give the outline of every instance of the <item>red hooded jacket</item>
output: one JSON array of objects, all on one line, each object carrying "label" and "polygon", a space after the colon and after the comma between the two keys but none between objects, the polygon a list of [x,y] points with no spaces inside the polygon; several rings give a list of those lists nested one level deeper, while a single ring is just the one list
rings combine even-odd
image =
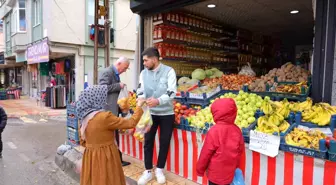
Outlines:
[{"label": "red hooded jacket", "polygon": [[203,176],[206,170],[208,179],[212,182],[219,185],[223,185],[230,184],[233,180],[236,168],[238,168],[240,164],[240,160],[244,147],[244,142],[241,130],[234,123],[237,113],[237,108],[235,103],[233,99],[225,98],[224,99],[220,99],[214,102],[211,107],[211,111],[214,118],[215,124],[208,132],[205,139],[201,153],[199,159],[197,163],[197,167],[196,171],[198,176]]}]

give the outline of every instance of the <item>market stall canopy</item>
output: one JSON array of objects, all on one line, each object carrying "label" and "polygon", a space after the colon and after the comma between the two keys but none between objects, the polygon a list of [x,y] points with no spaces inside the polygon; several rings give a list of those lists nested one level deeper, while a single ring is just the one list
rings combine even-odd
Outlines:
[{"label": "market stall canopy", "polygon": [[199,2],[202,0],[131,0],[130,3],[130,7],[133,12],[141,15],[145,15],[152,14],[164,11],[167,11],[176,8],[181,7]]},{"label": "market stall canopy", "polygon": [[[311,0],[285,0],[281,1],[259,0],[208,0],[183,8],[186,10],[219,22],[223,24],[232,25],[255,32],[260,32],[269,35],[277,35],[287,33],[294,33],[299,34],[312,33],[314,24],[313,11],[313,5]],[[206,8],[210,4],[215,4],[216,8]],[[298,14],[290,14],[294,10],[298,10]]]}]

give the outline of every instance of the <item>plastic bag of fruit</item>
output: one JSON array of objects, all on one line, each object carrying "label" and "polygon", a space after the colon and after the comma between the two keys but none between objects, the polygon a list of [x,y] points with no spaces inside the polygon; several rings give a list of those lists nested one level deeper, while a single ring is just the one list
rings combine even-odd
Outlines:
[{"label": "plastic bag of fruit", "polygon": [[147,106],[146,106],[143,108],[144,112],[140,120],[135,129],[135,131],[134,135],[135,139],[136,139],[141,142],[144,141],[144,135],[148,132],[149,132],[153,123],[149,107]]},{"label": "plastic bag of fruit", "polygon": [[243,66],[239,73],[239,75],[241,75],[252,76],[252,77],[256,76],[256,74],[253,70],[250,64],[251,63],[247,63],[247,65]]},{"label": "plastic bag of fruit", "polygon": [[130,109],[129,94],[127,90],[126,86],[120,91],[117,103],[119,106],[122,112],[125,113],[129,112]]}]

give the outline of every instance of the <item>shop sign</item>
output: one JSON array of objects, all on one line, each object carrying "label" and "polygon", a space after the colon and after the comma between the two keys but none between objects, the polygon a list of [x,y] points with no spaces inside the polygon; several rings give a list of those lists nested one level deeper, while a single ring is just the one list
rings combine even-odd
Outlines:
[{"label": "shop sign", "polygon": [[47,39],[35,44],[27,48],[27,60],[28,64],[32,64],[39,63],[48,62],[49,60],[49,48],[48,41]]}]

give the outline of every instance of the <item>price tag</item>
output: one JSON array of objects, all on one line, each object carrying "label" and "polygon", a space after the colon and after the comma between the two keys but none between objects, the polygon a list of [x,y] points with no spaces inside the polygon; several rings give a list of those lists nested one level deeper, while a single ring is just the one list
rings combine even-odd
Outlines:
[{"label": "price tag", "polygon": [[274,157],[278,155],[280,143],[280,136],[276,136],[267,134],[260,132],[251,130],[250,133],[250,140],[249,149],[253,151],[258,152],[267,156]]}]

